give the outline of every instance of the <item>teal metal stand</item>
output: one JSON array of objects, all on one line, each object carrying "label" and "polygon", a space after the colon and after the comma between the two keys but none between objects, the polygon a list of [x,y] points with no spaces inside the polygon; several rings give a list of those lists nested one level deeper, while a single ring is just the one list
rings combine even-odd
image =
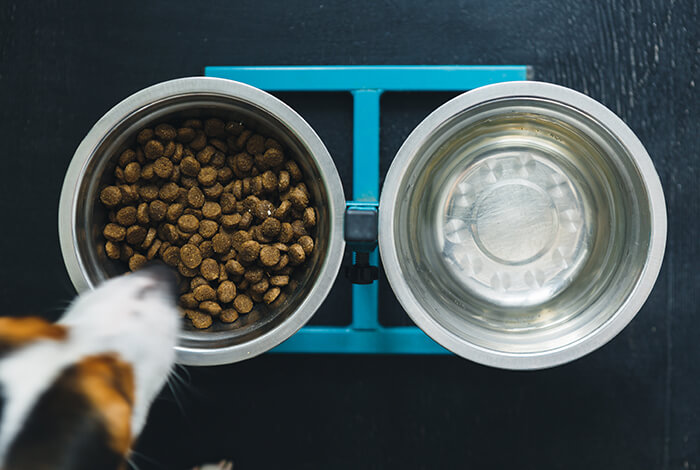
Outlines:
[{"label": "teal metal stand", "polygon": [[[347,203],[348,207],[363,208],[377,208],[379,199],[379,159],[380,99],[383,91],[464,91],[490,84],[506,81],[527,80],[529,67],[523,66],[308,66],[290,67],[286,66],[254,67],[209,66],[205,68],[205,75],[239,81],[269,91],[344,91],[352,93],[354,106],[353,135],[353,190],[354,200]],[[449,353],[416,327],[383,327],[378,322],[378,282],[366,285],[353,285],[352,298],[352,323],[347,327],[306,326],[271,352],[279,353],[442,354]],[[370,263],[378,266],[378,254],[376,248],[370,255]]]}]

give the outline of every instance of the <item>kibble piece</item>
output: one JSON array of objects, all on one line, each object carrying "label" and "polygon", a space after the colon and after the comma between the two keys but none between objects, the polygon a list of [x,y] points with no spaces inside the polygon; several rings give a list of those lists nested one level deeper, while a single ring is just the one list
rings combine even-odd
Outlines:
[{"label": "kibble piece", "polygon": [[178,271],[181,275],[186,277],[191,278],[197,275],[198,271],[194,269],[189,268],[186,266],[180,261],[177,266],[178,270]]},{"label": "kibble piece", "polygon": [[152,245],[156,238],[157,232],[155,228],[152,227],[147,230],[147,233],[141,245],[142,250],[143,249],[147,249]]},{"label": "kibble piece", "polygon": [[172,153],[171,159],[175,164],[180,163],[184,155],[184,148],[182,144],[181,143],[177,143],[174,148],[173,155]]},{"label": "kibble piece", "polygon": [[285,269],[289,263],[290,259],[289,255],[286,253],[281,255],[279,263],[275,266],[269,269],[279,274],[287,275],[291,274],[285,272]]},{"label": "kibble piece", "polygon": [[141,175],[141,167],[139,163],[134,161],[126,165],[124,169],[124,179],[126,182],[131,184],[137,182]]},{"label": "kibble piece", "polygon": [[246,229],[250,226],[253,220],[253,216],[251,213],[247,212],[242,215],[238,225],[239,225],[239,228]]},{"label": "kibble piece", "polygon": [[269,282],[271,286],[280,287],[281,287],[285,286],[289,284],[289,276],[285,275],[274,275],[276,276],[271,276]]},{"label": "kibble piece", "polygon": [[253,307],[253,303],[249,296],[244,294],[240,294],[236,296],[233,302],[234,308],[241,314],[246,314],[250,312]]},{"label": "kibble piece", "polygon": [[188,204],[192,207],[196,208],[200,208],[204,205],[205,201],[204,195],[201,190],[197,187],[193,187],[188,191],[187,198]]},{"label": "kibble piece", "polygon": [[296,243],[289,247],[289,252],[290,262],[295,265],[298,265],[304,262],[306,257],[305,253],[301,245]]},{"label": "kibble piece", "polygon": [[216,151],[214,147],[208,145],[198,152],[196,156],[197,161],[202,165],[206,165],[209,164]]},{"label": "kibble piece", "polygon": [[259,134],[255,134],[250,137],[246,143],[246,149],[249,154],[253,155],[259,153],[265,152],[265,145],[264,147],[265,138]]},{"label": "kibble piece", "polygon": [[119,259],[121,254],[121,252],[120,248],[118,244],[111,241],[107,241],[105,244],[105,252],[107,256],[111,259]]},{"label": "kibble piece", "polygon": [[190,156],[183,158],[180,164],[180,167],[182,174],[192,177],[196,177],[199,173],[201,169],[201,166],[198,160]]},{"label": "kibble piece", "polygon": [[231,236],[232,245],[235,250],[240,251],[242,244],[252,239],[248,231],[240,230],[236,232]]},{"label": "kibble piece", "polygon": [[207,139],[205,133],[199,130],[195,131],[195,138],[188,144],[192,149],[198,151],[204,148],[207,143]]},{"label": "kibble piece", "polygon": [[120,260],[128,264],[129,259],[133,256],[134,252],[133,248],[128,245],[124,244],[125,245],[121,245],[120,250],[121,251],[120,256]]},{"label": "kibble piece", "polygon": [[150,219],[157,222],[162,221],[165,217],[167,212],[167,208],[168,208],[167,204],[162,201],[158,200],[154,200],[149,203],[148,211]]},{"label": "kibble piece", "polygon": [[176,149],[176,144],[172,141],[168,141],[165,146],[164,149],[163,155],[169,159],[172,157]]},{"label": "kibble piece", "polygon": [[138,194],[144,201],[149,202],[155,200],[158,196],[159,191],[157,186],[153,185],[145,185],[147,186],[142,186],[138,188]]},{"label": "kibble piece", "polygon": [[206,313],[195,310],[186,310],[186,315],[191,321],[194,327],[198,329],[205,329],[210,327],[213,321],[211,315]]},{"label": "kibble piece", "polygon": [[198,230],[200,223],[200,221],[193,215],[186,214],[179,217],[177,221],[178,227],[183,231],[188,233],[192,233]]},{"label": "kibble piece", "polygon": [[122,193],[118,187],[114,186],[107,186],[101,191],[100,195],[100,199],[103,204],[107,207],[113,207],[118,206],[122,199]]},{"label": "kibble piece", "polygon": [[163,156],[164,148],[163,144],[156,140],[149,140],[144,147],[144,153],[146,157],[151,160],[155,160]]},{"label": "kibble piece", "polygon": [[204,240],[204,239],[199,233],[196,233],[192,234],[189,240],[189,243],[199,246],[197,245],[201,244]]},{"label": "kibble piece", "polygon": [[231,281],[222,281],[219,285],[216,291],[217,299],[222,303],[229,303],[233,301],[236,296],[236,285]]},{"label": "kibble piece", "polygon": [[179,203],[175,203],[168,206],[166,213],[166,218],[168,222],[173,223],[177,222],[180,217],[183,213],[184,209],[184,205]]},{"label": "kibble piece", "polygon": [[296,162],[291,160],[286,163],[286,168],[290,175],[292,181],[297,182],[299,181],[304,177],[299,167]]},{"label": "kibble piece", "polygon": [[155,174],[159,177],[165,179],[169,178],[172,174],[173,170],[173,163],[168,158],[164,157],[160,157],[155,161],[153,166]]},{"label": "kibble piece", "polygon": [[280,258],[280,251],[276,247],[272,246],[264,246],[260,251],[259,257],[262,264],[267,267],[275,266],[279,262]]},{"label": "kibble piece", "polygon": [[153,180],[156,176],[153,163],[148,163],[143,166],[143,167],[141,171],[141,179],[149,181]]},{"label": "kibble piece", "polygon": [[228,183],[233,177],[233,172],[231,168],[229,167],[222,167],[217,170],[217,179],[222,183]]},{"label": "kibble piece", "polygon": [[266,162],[269,167],[277,167],[284,162],[284,155],[282,151],[278,149],[274,148],[268,148],[264,153],[264,157]]},{"label": "kibble piece", "polygon": [[159,251],[162,245],[162,244],[161,240],[157,239],[155,239],[148,250],[146,256],[148,260],[151,260],[155,258]]},{"label": "kibble piece", "polygon": [[229,214],[235,211],[236,199],[234,195],[230,193],[223,193],[220,198],[220,202],[221,210],[223,214]]},{"label": "kibble piece", "polygon": [[278,236],[279,241],[283,243],[289,243],[294,237],[294,231],[291,224],[287,222],[283,222],[281,226],[280,232]]},{"label": "kibble piece", "polygon": [[204,217],[208,219],[216,220],[221,214],[221,206],[215,202],[209,201],[204,203],[202,207],[202,212]]},{"label": "kibble piece", "polygon": [[227,323],[231,323],[237,320],[239,316],[238,312],[234,309],[230,308],[231,309],[224,309],[219,316],[219,318],[222,322]]},{"label": "kibble piece", "polygon": [[231,259],[226,262],[225,267],[227,272],[235,276],[239,276],[245,274],[245,269],[237,260]]},{"label": "kibble piece", "polygon": [[236,214],[223,215],[220,220],[222,226],[228,229],[233,228],[237,226],[241,219],[241,215],[238,213],[234,213]]},{"label": "kibble piece", "polygon": [[125,182],[125,178],[124,171],[121,167],[116,167],[114,171],[115,178],[117,182],[121,183]]},{"label": "kibble piece", "polygon": [[208,239],[212,237],[217,233],[219,228],[218,223],[212,220],[205,220],[200,221],[199,233],[203,238]]},{"label": "kibble piece", "polygon": [[119,242],[125,239],[126,233],[126,229],[123,227],[114,223],[108,223],[103,230],[103,234],[106,239],[112,242]]},{"label": "kibble piece", "polygon": [[256,266],[252,266],[247,269],[244,274],[244,279],[250,283],[250,284],[254,284],[261,281],[265,274],[263,268]]},{"label": "kibble piece", "polygon": [[[188,176],[182,176],[180,180],[180,182],[181,186],[187,190],[188,190],[196,186],[197,186],[198,182],[197,182],[196,178],[186,177]],[[186,203],[186,198],[187,194],[185,194],[185,201]]]},{"label": "kibble piece", "polygon": [[281,290],[279,287],[274,287],[270,289],[263,295],[263,300],[266,304],[270,304],[276,300],[279,297]]},{"label": "kibble piece", "polygon": [[199,248],[193,244],[187,243],[180,248],[179,252],[180,258],[183,264],[191,269],[195,269],[201,264],[202,260],[202,255]]},{"label": "kibble piece", "polygon": [[143,227],[138,225],[133,225],[127,228],[125,238],[128,243],[135,246],[143,243],[147,234],[147,230]]},{"label": "kibble piece", "polygon": [[289,189],[290,185],[290,176],[288,171],[284,170],[279,172],[278,177],[277,183],[277,188],[280,193],[284,193]]},{"label": "kibble piece", "polygon": [[231,247],[231,237],[227,234],[219,232],[212,238],[213,251],[216,253],[221,254],[225,253],[229,251]]},{"label": "kibble piece", "polygon": [[218,199],[222,195],[223,191],[223,186],[217,182],[213,185],[205,188],[204,187],[203,192],[206,198],[211,199]]},{"label": "kibble piece", "polygon": [[264,278],[260,281],[250,286],[249,290],[252,293],[260,295],[264,294],[268,289],[269,288],[269,284],[268,279]]},{"label": "kibble piece", "polygon": [[137,212],[136,216],[138,224],[146,225],[150,223],[150,218],[148,212],[148,203],[143,203],[139,204],[137,208]]},{"label": "kibble piece", "polygon": [[176,200],[179,196],[179,192],[180,188],[175,182],[170,182],[163,185],[159,190],[159,198],[166,202],[170,203]]},{"label": "kibble piece", "polygon": [[159,139],[164,140],[171,140],[176,139],[177,133],[174,127],[168,124],[160,124],[155,127],[155,134]]},{"label": "kibble piece", "polygon": [[242,173],[246,173],[250,171],[253,167],[254,161],[253,157],[247,153],[242,152],[234,156],[235,166],[234,170],[237,169]]},{"label": "kibble piece", "polygon": [[253,211],[254,216],[259,220],[264,220],[269,217],[272,216],[275,209],[273,204],[267,200],[261,200],[255,207]]},{"label": "kibble piece", "polygon": [[288,200],[285,200],[280,203],[279,207],[275,210],[273,214],[275,218],[282,220],[287,217],[288,213],[289,214],[292,207],[292,203]]},{"label": "kibble piece", "polygon": [[136,159],[136,153],[134,150],[130,149],[125,149],[120,155],[118,162],[119,166],[126,168],[126,166],[130,163],[135,161]]},{"label": "kibble piece", "polygon": [[174,225],[169,223],[166,223],[159,227],[160,233],[159,231],[159,236],[163,239],[167,240],[171,243],[175,243],[179,241],[179,235],[177,229]]},{"label": "kibble piece", "polygon": [[139,189],[136,185],[120,185],[119,188],[121,195],[121,204],[127,205],[136,203],[139,199],[140,194]]},{"label": "kibble piece", "polygon": [[167,264],[174,267],[178,266],[180,262],[180,254],[179,256],[180,248],[173,246],[168,246],[164,252],[162,256],[163,261]]},{"label": "kibble piece", "polygon": [[220,314],[222,310],[221,306],[216,302],[208,300],[200,303],[199,308],[202,312],[207,313],[213,316],[216,316]]},{"label": "kibble piece", "polygon": [[313,228],[316,224],[316,210],[312,207],[308,207],[304,210],[303,217],[303,223],[306,228]]},{"label": "kibble piece", "polygon": [[145,144],[154,137],[154,132],[151,128],[148,128],[141,130],[137,135],[136,139],[139,144],[143,145]]},{"label": "kibble piece", "polygon": [[261,248],[259,242],[252,240],[243,243],[240,250],[238,250],[240,259],[245,262],[251,263],[257,259],[259,255]]},{"label": "kibble piece", "polygon": [[231,191],[238,201],[243,197],[242,183],[242,180],[235,180],[233,184],[232,191]]},{"label": "kibble piece", "polygon": [[216,299],[217,293],[211,286],[207,284],[203,284],[196,287],[192,290],[195,299],[200,302],[208,300],[212,300]]},{"label": "kibble piece", "polygon": [[268,192],[272,192],[276,189],[278,185],[278,181],[276,176],[272,171],[268,170],[262,174],[261,179],[264,191]]},{"label": "kibble piece", "polygon": [[275,238],[279,233],[281,229],[281,224],[279,220],[273,217],[267,217],[261,225],[262,234],[266,237],[271,238]]},{"label": "kibble piece", "polygon": [[214,257],[214,255],[213,244],[211,240],[206,240],[202,242],[201,242],[199,246],[200,251],[202,252],[202,256],[203,258],[207,258]]},{"label": "kibble piece", "polygon": [[217,170],[211,166],[207,166],[202,168],[197,176],[199,183],[205,186],[209,186],[213,185],[216,181],[218,174]]},{"label": "kibble piece", "polygon": [[180,296],[180,304],[183,308],[188,309],[193,309],[198,307],[199,303],[195,297],[195,294],[191,292],[184,294]]},{"label": "kibble piece", "polygon": [[303,223],[301,220],[294,220],[291,224],[293,232],[294,238],[298,238],[308,234],[307,233]]},{"label": "kibble piece", "polygon": [[314,246],[314,242],[312,238],[308,235],[304,235],[299,238],[297,242],[302,248],[304,252],[307,256],[311,254],[313,250]]},{"label": "kibble piece", "polygon": [[181,142],[186,143],[191,142],[195,137],[195,130],[189,127],[182,127],[177,130],[177,140]]},{"label": "kibble piece", "polygon": [[129,260],[128,264],[131,271],[135,271],[139,269],[145,265],[147,261],[146,257],[138,253],[135,253]]},{"label": "kibble piece", "polygon": [[193,290],[198,287],[202,285],[209,285],[208,281],[203,278],[203,277],[199,276],[195,276],[195,277],[191,279],[189,285],[191,290]]},{"label": "kibble piece", "polygon": [[209,281],[217,279],[219,275],[219,266],[216,260],[212,258],[208,258],[201,261],[200,271],[202,276]]},{"label": "kibble piece", "polygon": [[118,210],[116,214],[115,219],[117,223],[123,226],[130,226],[135,224],[137,220],[137,209],[132,206],[127,206]]},{"label": "kibble piece", "polygon": [[308,206],[309,202],[308,196],[301,188],[295,188],[290,191],[289,196],[292,203],[294,207],[302,209]]}]

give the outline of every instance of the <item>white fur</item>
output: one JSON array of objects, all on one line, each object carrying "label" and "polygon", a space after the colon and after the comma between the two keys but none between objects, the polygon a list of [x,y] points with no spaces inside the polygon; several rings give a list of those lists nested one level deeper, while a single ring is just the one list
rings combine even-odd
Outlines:
[{"label": "white fur", "polygon": [[43,340],[20,350],[0,362],[0,382],[5,400],[5,407],[0,425],[0,467],[10,445],[37,399],[53,382],[66,367],[79,361],[86,356],[105,353],[115,353],[133,366],[135,383],[135,398],[131,426],[133,437],[138,436],[145,423],[151,403],[164,384],[175,360],[174,348],[180,323],[173,295],[166,284],[147,270],[138,273],[122,276],[104,283],[100,287],[77,298],[59,322],[68,328],[69,336],[66,342]]}]

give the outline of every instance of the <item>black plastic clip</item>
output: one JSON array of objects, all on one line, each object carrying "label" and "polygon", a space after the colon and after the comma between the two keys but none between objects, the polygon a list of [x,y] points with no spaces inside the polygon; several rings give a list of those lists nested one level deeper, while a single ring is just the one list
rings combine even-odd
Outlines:
[{"label": "black plastic clip", "polygon": [[370,284],[378,279],[379,272],[378,267],[369,265],[370,253],[376,248],[378,239],[378,213],[376,205],[353,205],[349,202],[345,214],[345,227],[344,234],[347,245],[353,252],[353,264],[345,267],[345,276],[354,284]]}]

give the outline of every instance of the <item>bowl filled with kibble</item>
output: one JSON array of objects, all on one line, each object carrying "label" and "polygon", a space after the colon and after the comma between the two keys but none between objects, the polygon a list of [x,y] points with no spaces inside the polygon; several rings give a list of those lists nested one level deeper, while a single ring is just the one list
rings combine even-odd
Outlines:
[{"label": "bowl filled with kibble", "polygon": [[136,270],[153,261],[162,261],[179,273],[179,303],[184,325],[177,351],[180,363],[206,365],[234,362],[258,355],[281,343],[307,322],[326,297],[339,270],[344,250],[342,223],[345,201],[340,178],[328,151],[311,127],[292,109],[268,93],[239,82],[195,76],[161,83],[136,93],[115,106],[95,124],[76,151],[65,177],[59,208],[59,230],[62,252],[70,278],[78,291],[88,290],[110,277]]}]

